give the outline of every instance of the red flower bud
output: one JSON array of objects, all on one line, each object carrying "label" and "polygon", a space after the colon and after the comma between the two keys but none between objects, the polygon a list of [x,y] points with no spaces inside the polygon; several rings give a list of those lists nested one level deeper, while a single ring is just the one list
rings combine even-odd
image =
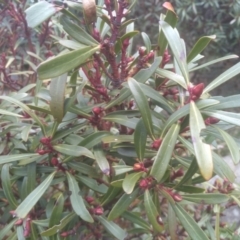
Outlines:
[{"label": "red flower bud", "polygon": [[149,188],[151,186],[153,179],[150,177],[143,179],[140,180],[139,185],[140,188],[145,190]]},{"label": "red flower bud", "polygon": [[103,208],[101,206],[97,206],[99,207],[94,208],[94,214],[97,215],[102,215],[104,212]]},{"label": "red flower bud", "polygon": [[220,120],[214,117],[210,117],[206,119],[205,122],[206,125],[209,125],[218,123]]},{"label": "red flower bud", "polygon": [[127,38],[123,40],[123,43],[122,43],[125,48],[128,47],[129,43],[129,38]]},{"label": "red flower bud", "polygon": [[156,219],[159,225],[163,226],[164,224],[162,218],[159,216],[157,216]]},{"label": "red flower bud", "polygon": [[36,151],[39,155],[43,155],[47,153],[47,151],[42,149],[40,149]]},{"label": "red flower bud", "polygon": [[162,141],[162,139],[159,139],[155,140],[152,144],[152,148],[156,150],[158,150],[161,145]]},{"label": "red flower bud", "polygon": [[94,107],[92,110],[92,112],[96,115],[100,115],[102,111],[102,108],[98,107]]},{"label": "red flower bud", "polygon": [[177,193],[173,193],[175,194],[172,194],[173,199],[177,202],[183,201],[182,200],[182,196]]},{"label": "red flower bud", "polygon": [[40,140],[40,141],[43,145],[47,145],[50,144],[51,141],[51,137],[42,137]]},{"label": "red flower bud", "polygon": [[139,47],[138,50],[140,56],[143,57],[145,54],[146,49],[143,47]]},{"label": "red flower bud", "polygon": [[23,219],[19,218],[21,219],[19,219],[13,224],[17,226],[22,225],[23,221]]},{"label": "red flower bud", "polygon": [[85,199],[90,205],[92,202],[94,202],[94,198],[90,196],[86,196]]},{"label": "red flower bud", "polygon": [[152,51],[148,54],[147,59],[149,60],[153,59],[155,55],[153,51]]},{"label": "red flower bud", "polygon": [[143,163],[135,163],[133,167],[134,171],[145,171],[145,168]]},{"label": "red flower bud", "polygon": [[197,85],[190,88],[189,89],[190,96],[191,100],[195,101],[199,99],[202,94],[204,87],[204,83],[201,83]]},{"label": "red flower bud", "polygon": [[68,232],[63,232],[59,235],[62,237],[68,237],[69,233],[68,235]]},{"label": "red flower bud", "polygon": [[54,166],[58,166],[59,164],[59,162],[57,158],[55,157],[54,156],[51,160],[51,164]]}]

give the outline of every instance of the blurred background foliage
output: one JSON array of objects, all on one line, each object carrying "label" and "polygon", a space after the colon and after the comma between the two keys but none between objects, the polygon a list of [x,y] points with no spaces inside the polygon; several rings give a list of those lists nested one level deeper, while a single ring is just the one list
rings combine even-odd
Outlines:
[{"label": "blurred background foliage", "polygon": [[[232,53],[240,55],[240,0],[172,0],[171,2],[179,18],[178,27],[181,36],[186,42],[187,48],[190,49],[199,38],[203,36],[216,35],[216,39],[211,43],[203,53],[204,56],[209,60]],[[137,19],[135,28],[145,32],[156,42],[157,40],[158,29],[159,13],[165,12],[162,4],[166,1],[152,0],[138,0],[137,7],[135,7],[132,16]],[[217,76],[226,69],[236,63],[232,61],[221,63],[215,65],[214,68],[203,70],[196,72],[192,78],[194,83],[209,81]],[[240,89],[240,83],[236,77],[226,84],[215,90],[214,94],[226,96],[226,95],[239,93]]]},{"label": "blurred background foliage", "polygon": [[[178,28],[182,38],[186,41],[187,48],[190,49],[201,36],[216,35],[216,38],[203,53],[205,61],[209,61],[218,57],[224,56],[232,53],[240,55],[240,0],[171,0],[172,5],[176,11],[179,18]],[[0,0],[0,54],[5,53],[6,56],[12,56],[17,55],[19,62],[9,65],[9,71],[13,74],[10,80],[10,86],[18,81],[19,87],[35,81],[36,76],[31,70],[35,70],[35,66],[40,63],[38,56],[43,60],[52,55],[52,51],[57,52],[59,51],[49,35],[57,37],[61,35],[61,30],[59,31],[57,24],[51,25],[47,22],[35,31],[31,29],[27,32],[23,21],[19,21],[18,17],[21,13],[19,9],[23,11],[30,5],[38,0]],[[136,19],[136,23],[135,28],[148,34],[151,38],[153,43],[157,42],[159,14],[165,12],[163,6],[164,0],[137,0],[137,5],[132,12],[131,17]],[[192,77],[192,81],[196,84],[200,82],[209,82],[225,70],[237,62],[237,61],[226,61],[214,65],[211,70],[207,68],[200,71],[196,71]],[[230,94],[237,94],[240,90],[240,83],[236,77],[229,82],[214,90],[213,94],[226,96]],[[14,4],[18,10],[15,15],[10,15],[7,11],[12,8]],[[142,45],[141,35],[134,45]],[[25,74],[20,74],[16,77],[19,71],[25,71]],[[61,1],[53,1],[59,4]],[[0,61],[5,62],[2,58]],[[14,20],[14,24],[10,23]]]}]

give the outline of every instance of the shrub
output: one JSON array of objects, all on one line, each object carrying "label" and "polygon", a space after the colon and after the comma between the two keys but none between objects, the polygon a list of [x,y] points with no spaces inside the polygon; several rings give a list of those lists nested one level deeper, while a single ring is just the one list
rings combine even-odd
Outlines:
[{"label": "shrub", "polygon": [[[67,1],[63,4],[40,1],[26,10],[28,26],[36,27],[53,15],[57,14],[53,21],[65,31],[63,37],[54,38],[65,50],[43,62],[37,68],[37,81],[5,96],[0,96],[1,132],[2,143],[0,160],[1,168],[0,210],[2,227],[0,231],[0,239],[170,239],[235,239],[240,232],[234,225],[221,223],[221,214],[225,208],[239,203],[239,186],[234,183],[235,178],[234,173],[218,153],[219,140],[226,145],[235,164],[239,162],[239,142],[226,131],[239,124],[240,115],[227,109],[240,107],[239,95],[225,97],[209,95],[213,89],[240,73],[240,62],[210,82],[205,88],[203,82],[193,86],[189,76],[191,72],[224,60],[238,58],[234,54],[198,66],[198,60],[202,58],[200,54],[212,40],[212,36],[201,37],[187,55],[185,43],[176,29],[177,17],[170,3],[163,3],[167,14],[161,15],[160,28],[157,43],[153,44],[147,34],[141,33],[145,45],[132,52],[132,40],[139,32],[134,29],[134,21],[127,18],[136,1],[117,0],[113,6],[109,0],[99,1],[97,6],[94,1],[87,0],[82,3]],[[216,175],[220,177],[212,184],[205,182]],[[36,94],[32,94],[34,87]]]}]

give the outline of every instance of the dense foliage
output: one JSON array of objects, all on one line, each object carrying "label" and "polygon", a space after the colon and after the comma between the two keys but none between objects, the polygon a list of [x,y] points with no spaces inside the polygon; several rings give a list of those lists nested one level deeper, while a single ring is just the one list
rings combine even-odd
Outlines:
[{"label": "dense foliage", "polygon": [[[238,58],[235,54],[201,64],[197,62],[204,57],[200,54],[215,37],[211,36],[201,37],[187,54],[185,43],[176,28],[177,16],[170,2],[164,3],[164,13],[160,17],[158,38],[152,43],[147,34],[134,30],[134,20],[127,17],[137,1],[121,1],[99,0],[96,5],[94,0],[83,0],[82,3],[70,1],[60,2],[39,1],[26,10],[26,19],[21,12],[22,20],[19,26],[25,21],[24,29],[38,40],[39,48],[24,52],[37,61],[33,64],[30,59],[26,60],[36,79],[14,89],[6,83],[11,90],[8,94],[0,96],[1,151],[0,162],[1,173],[0,188],[0,239],[137,239],[192,239],[197,240],[218,239],[237,239],[240,232],[239,226],[221,222],[221,214],[228,206],[239,204],[240,188],[235,182],[234,173],[218,152],[219,141],[225,144],[234,163],[238,164],[240,142],[229,134],[228,130],[240,125],[240,114],[228,111],[240,106],[239,95],[225,97],[209,95],[211,91],[240,73],[240,62],[234,65],[215,79],[209,79],[210,83],[206,86],[202,83],[194,85],[190,78],[191,73],[219,62]],[[6,53],[1,55],[5,62],[1,64],[1,76],[4,85],[8,75],[7,67],[22,63],[26,58],[18,59],[9,48]],[[142,37],[144,45],[135,50],[132,41],[137,34]],[[48,32],[42,45],[39,38],[49,26],[52,32]],[[18,3],[3,10],[17,13]],[[207,181],[216,175],[218,179],[211,184]],[[32,40],[29,38],[24,40],[27,47]],[[41,60],[44,55],[49,58],[45,61]],[[24,34],[15,30],[13,34]],[[13,29],[15,20],[10,25]]]}]

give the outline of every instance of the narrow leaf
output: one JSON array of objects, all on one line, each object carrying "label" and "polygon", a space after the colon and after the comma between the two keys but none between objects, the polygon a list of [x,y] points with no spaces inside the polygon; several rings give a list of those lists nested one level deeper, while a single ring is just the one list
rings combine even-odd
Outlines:
[{"label": "narrow leaf", "polygon": [[208,85],[207,85],[203,91],[203,95],[205,93],[207,93],[214,89],[220,85],[224,83],[235,76],[239,74],[240,74],[240,62],[236,64],[223,73],[215,79]]},{"label": "narrow leaf", "polygon": [[128,84],[131,91],[141,114],[144,124],[148,132],[148,134],[152,137],[150,138],[154,138],[153,130],[153,126],[150,109],[146,98],[142,91],[140,86],[135,79],[131,78],[128,79]]},{"label": "narrow leaf", "polygon": [[238,163],[240,159],[240,155],[238,146],[234,139],[231,136],[231,135],[226,132],[215,126],[213,127],[216,128],[219,132],[223,138],[228,147],[229,150],[232,157],[234,163],[236,164]]},{"label": "narrow leaf", "polygon": [[58,144],[60,145],[55,145],[54,144],[53,149],[63,154],[65,154],[71,156],[86,156],[90,158],[94,159],[94,157],[91,151],[90,152],[87,148],[79,146],[63,144]]},{"label": "narrow leaf", "polygon": [[1,177],[2,187],[4,194],[7,199],[9,203],[11,208],[14,209],[18,206],[18,204],[15,198],[13,193],[12,188],[10,177],[9,170],[9,164],[4,164],[2,167],[1,173]]},{"label": "narrow leaf", "polygon": [[160,21],[160,26],[165,36],[177,62],[183,76],[187,84],[189,83],[189,78],[186,60],[185,52],[184,48],[182,44],[183,44],[176,29],[174,29],[167,23],[163,21]]},{"label": "narrow leaf", "polygon": [[64,109],[65,91],[67,78],[67,74],[66,73],[62,75],[53,79],[52,80],[50,84],[50,94],[51,98],[50,105],[51,112],[54,117],[58,123],[61,123],[62,119],[64,115]]},{"label": "narrow leaf", "polygon": [[122,185],[123,189],[127,194],[131,194],[137,182],[143,174],[143,172],[139,172],[137,173],[132,173],[127,175],[124,179]]},{"label": "narrow leaf", "polygon": [[191,238],[195,240],[209,240],[207,236],[204,232],[198,225],[193,218],[189,216],[187,212],[182,208],[180,204],[176,203],[177,204],[171,204],[173,209],[177,216],[179,220],[182,224],[185,229],[188,233]]},{"label": "narrow leaf", "polygon": [[147,137],[147,132],[144,123],[142,119],[140,119],[135,129],[134,134],[134,143],[135,149],[137,153],[139,159],[142,161],[144,157],[146,145]]},{"label": "narrow leaf", "polygon": [[70,199],[73,209],[77,215],[79,215],[84,221],[91,222],[91,223],[95,221],[93,219],[86,207],[82,197],[80,194],[80,190],[77,182],[73,176],[70,173],[66,172],[68,181],[69,189],[71,192]]},{"label": "narrow leaf", "polygon": [[72,51],[68,53],[57,56],[48,60],[44,62],[39,65],[38,70],[39,77],[41,80],[51,78],[57,77],[69,71],[82,64],[98,50],[99,50],[100,46],[89,46],[91,47],[86,47],[81,49]]},{"label": "narrow leaf", "polygon": [[127,235],[127,232],[118,226],[118,225],[111,221],[106,220],[104,217],[97,217],[97,218],[101,224],[105,227],[105,229],[117,239],[120,240],[124,240]]},{"label": "narrow leaf", "polygon": [[34,4],[25,11],[26,13],[26,19],[27,23],[30,28],[33,28],[39,25],[53,15],[58,11],[60,10],[54,6],[55,5],[45,1],[41,1]]},{"label": "narrow leaf", "polygon": [[200,171],[202,176],[207,180],[208,180],[212,177],[213,169],[213,163],[211,149],[210,145],[208,145],[202,142],[202,140],[200,136],[201,130],[205,128],[205,125],[202,117],[196,105],[192,100],[190,103],[190,130],[193,144],[196,157],[199,168]]},{"label": "narrow leaf", "polygon": [[162,232],[164,228],[164,226],[159,224],[160,223],[156,220],[160,217],[156,207],[154,204],[149,192],[149,190],[146,190],[144,193],[144,208],[145,206],[147,216],[149,220],[152,225],[154,230],[158,232]]},{"label": "narrow leaf", "polygon": [[25,218],[27,215],[38,201],[49,187],[56,173],[57,172],[54,172],[48,176],[41,184],[25,198],[23,202],[19,205],[15,211],[17,217],[21,218]]},{"label": "narrow leaf", "polygon": [[191,62],[194,58],[204,50],[210,42],[211,41],[215,39],[216,37],[216,35],[211,35],[213,36],[205,36],[200,38],[193,47],[190,52],[187,58],[187,63]]},{"label": "narrow leaf", "polygon": [[27,158],[31,158],[38,157],[39,155],[34,153],[30,153],[28,154],[16,154],[10,155],[0,156],[0,164],[8,163],[16,161],[23,160]]},{"label": "narrow leaf", "polygon": [[109,175],[110,173],[110,168],[108,160],[107,160],[104,152],[101,145],[97,144],[99,145],[97,145],[93,148],[93,152],[97,163],[99,167],[104,174]]},{"label": "narrow leaf", "polygon": [[182,195],[183,199],[188,201],[197,203],[206,204],[219,204],[224,203],[228,201],[230,197],[229,196],[225,194],[215,193],[205,193],[201,194],[188,194]]},{"label": "narrow leaf", "polygon": [[158,151],[152,167],[151,170],[150,175],[152,175],[159,183],[163,177],[168,167],[170,159],[171,159],[172,155],[177,139],[180,128],[179,124],[173,124],[163,139],[160,147]]},{"label": "narrow leaf", "polygon": [[78,41],[78,42],[88,46],[92,45],[92,46],[100,44],[97,41],[83,29],[78,25],[74,23],[69,19],[65,16],[63,16],[62,18],[61,16],[60,22],[63,26],[64,30],[74,39]]},{"label": "narrow leaf", "polygon": [[138,194],[138,189],[135,190],[135,191],[130,194],[126,194],[125,192],[113,207],[110,212],[108,216],[108,220],[110,221],[113,220],[121,215],[129,206],[135,199],[136,201],[137,192]]}]

